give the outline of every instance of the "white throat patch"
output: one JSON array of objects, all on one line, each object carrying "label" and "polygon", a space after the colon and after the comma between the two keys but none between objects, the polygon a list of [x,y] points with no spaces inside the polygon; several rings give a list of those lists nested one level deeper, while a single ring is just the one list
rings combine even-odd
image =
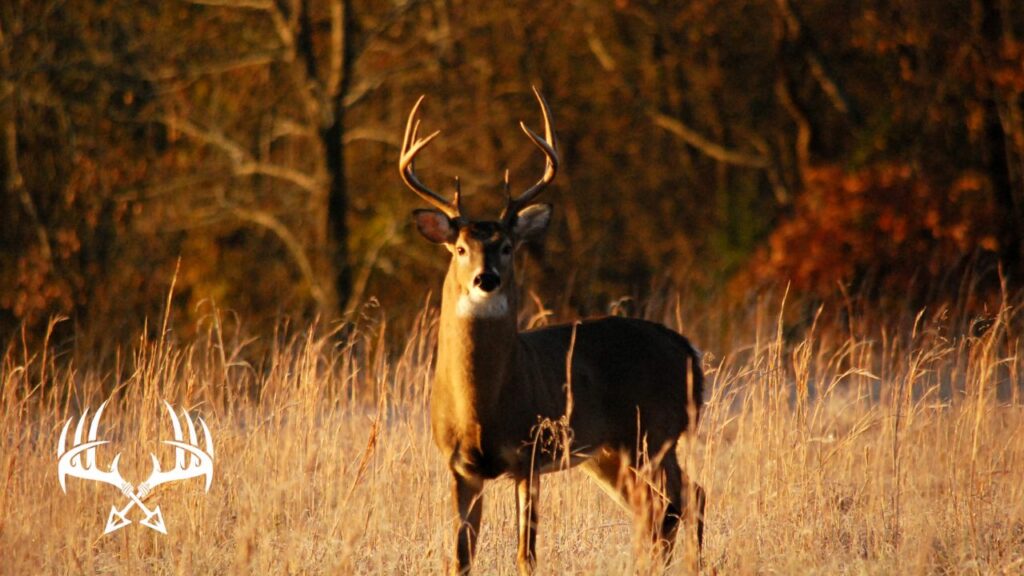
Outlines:
[{"label": "white throat patch", "polygon": [[463,318],[480,318],[484,319],[499,318],[507,315],[509,308],[507,296],[503,293],[492,294],[481,291],[475,288],[471,288],[468,294],[464,294],[459,297],[456,307],[456,316]]}]

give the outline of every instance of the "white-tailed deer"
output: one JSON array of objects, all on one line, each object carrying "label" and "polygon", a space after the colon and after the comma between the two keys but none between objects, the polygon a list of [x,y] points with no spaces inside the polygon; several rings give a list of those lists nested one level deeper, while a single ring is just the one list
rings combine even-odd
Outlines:
[{"label": "white-tailed deer", "polygon": [[[453,202],[426,187],[415,174],[413,159],[439,132],[420,138],[417,115],[423,96],[412,108],[405,131],[399,166],[403,181],[434,209],[415,210],[414,218],[421,235],[451,251],[451,261],[443,287],[437,360],[431,399],[432,436],[448,462],[453,478],[453,496],[458,512],[456,532],[456,573],[469,572],[481,523],[483,481],[509,475],[516,486],[519,541],[517,562],[521,573],[530,573],[534,566],[540,474],[580,464],[622,503],[647,501],[646,509],[633,511],[647,519],[656,543],[670,550],[681,518],[696,520],[698,546],[702,539],[703,492],[683,474],[675,452],[681,434],[694,428],[702,401],[702,375],[697,352],[684,337],[661,325],[641,320],[612,317],[522,332],[517,327],[517,290],[514,278],[514,252],[522,242],[540,237],[550,222],[552,205],[531,203],[555,177],[559,161],[549,106],[534,88],[543,113],[545,134],[543,138],[521,123],[523,131],[547,156],[543,177],[517,198],[508,195],[506,208],[498,221],[472,220],[463,215],[457,179]],[[632,481],[649,446],[654,483]],[[630,498],[639,485],[664,501],[662,507],[650,507],[651,499]],[[651,510],[665,510],[659,519]]]}]

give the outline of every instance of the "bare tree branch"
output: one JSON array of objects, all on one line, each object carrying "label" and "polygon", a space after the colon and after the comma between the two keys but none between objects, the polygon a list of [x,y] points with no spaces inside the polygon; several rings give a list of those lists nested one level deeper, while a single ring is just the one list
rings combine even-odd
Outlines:
[{"label": "bare tree branch", "polygon": [[323,193],[323,186],[319,179],[296,169],[256,159],[240,145],[226,137],[223,133],[203,128],[186,119],[170,116],[163,119],[166,125],[207,145],[217,148],[226,154],[232,163],[233,174],[239,176],[262,175],[291,183],[311,194],[318,195]]},{"label": "bare tree branch", "polygon": [[363,261],[353,282],[352,293],[346,310],[346,314],[353,312],[357,306],[362,304],[371,276],[376,269],[381,252],[393,243],[397,235],[397,223],[392,219],[383,233],[376,236],[376,241],[372,242],[366,251]]},{"label": "bare tree branch", "polygon": [[3,129],[4,151],[6,174],[4,181],[4,188],[7,194],[17,197],[34,225],[37,238],[43,258],[48,262],[52,262],[52,251],[48,231],[41,221],[31,194],[25,184],[18,163],[17,128],[12,106],[12,111],[8,114],[4,114]]},{"label": "bare tree branch", "polygon": [[791,191],[782,174],[777,157],[773,152],[767,141],[759,135],[755,134],[747,134],[746,136],[750,143],[766,160],[765,173],[771,186],[777,202],[781,205],[788,205],[791,201]]},{"label": "bare tree branch", "polygon": [[247,161],[251,161],[251,157],[245,149],[219,132],[202,128],[189,120],[173,116],[166,116],[163,120],[165,125],[174,130],[185,134],[208,145],[218,148],[227,154],[233,163],[240,164]]},{"label": "bare tree branch", "polygon": [[[0,117],[2,124],[0,135],[3,140],[3,146],[4,190],[10,196],[17,196],[24,209],[33,222],[42,255],[46,261],[52,264],[52,250],[48,232],[41,220],[32,197],[24,182],[18,160],[19,151],[18,146],[17,109],[17,86],[13,83],[0,78]],[[11,64],[6,46],[7,39],[1,26],[0,29],[0,71],[10,71]]]},{"label": "bare tree branch", "polygon": [[291,137],[311,139],[319,138],[316,130],[305,124],[300,123],[288,118],[283,118],[275,117],[273,121],[271,140],[276,140],[280,138],[287,138]]},{"label": "bare tree branch", "polygon": [[677,119],[658,112],[651,111],[647,112],[654,124],[681,138],[686,143],[714,159],[730,164],[753,168],[765,168],[768,163],[767,159],[761,155],[748,153],[730,149],[707,138]]},{"label": "bare tree branch", "polygon": [[272,4],[268,11],[278,37],[284,50],[283,60],[286,64],[306,111],[308,119],[319,124],[325,123],[325,109],[319,95],[323,92],[316,79],[308,76],[300,54],[294,27],[278,5]]},{"label": "bare tree branch", "polygon": [[346,145],[356,141],[366,141],[382,143],[398,148],[401,144],[399,136],[395,130],[391,127],[379,127],[358,127],[347,130],[343,137],[343,141]]},{"label": "bare tree branch", "polygon": [[268,162],[252,161],[235,167],[234,173],[239,176],[260,175],[288,182],[312,194],[323,194],[323,184],[316,178],[308,175],[298,170]]},{"label": "bare tree branch", "polygon": [[805,177],[807,170],[811,166],[810,145],[813,133],[810,122],[806,113],[793,96],[790,88],[785,78],[779,78],[775,84],[775,92],[782,106],[789,114],[797,126],[797,132],[795,146],[796,160],[801,180]]},{"label": "bare tree branch", "polygon": [[325,90],[326,94],[333,98],[340,96],[340,90],[342,83],[343,66],[345,58],[345,12],[347,8],[345,0],[334,0],[331,5],[330,20],[331,24],[330,33],[330,44],[328,74]]},{"label": "bare tree branch", "polygon": [[148,80],[160,82],[169,81],[189,81],[202,76],[223,74],[244,68],[268,65],[280,59],[279,51],[275,50],[248,54],[234,59],[203,63],[192,63],[187,65],[181,70],[173,68],[163,68],[154,73],[143,72]]},{"label": "bare tree branch", "polygon": [[781,14],[790,39],[798,46],[813,76],[832,105],[839,112],[856,120],[858,116],[850,104],[850,100],[830,70],[813,37],[804,24],[802,17],[789,0],[776,0],[775,3]]},{"label": "bare tree branch", "polygon": [[602,68],[607,72],[613,72],[617,69],[617,64],[614,58],[607,49],[600,37],[597,33],[594,26],[593,21],[588,19],[585,28],[588,46]]},{"label": "bare tree branch", "polygon": [[268,10],[274,7],[272,0],[181,0],[190,4],[217,7],[222,7],[243,9]]},{"label": "bare tree branch", "polygon": [[327,300],[324,290],[319,284],[314,273],[313,267],[302,245],[286,225],[272,214],[265,211],[248,209],[231,203],[222,197],[221,201],[225,208],[240,220],[263,227],[277,236],[294,260],[314,300],[322,307]]}]

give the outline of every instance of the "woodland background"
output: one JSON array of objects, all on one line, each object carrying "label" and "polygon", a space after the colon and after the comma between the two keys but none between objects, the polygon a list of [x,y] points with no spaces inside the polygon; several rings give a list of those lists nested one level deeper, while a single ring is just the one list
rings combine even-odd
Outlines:
[{"label": "woodland background", "polygon": [[214,307],[236,313],[252,332],[270,329],[286,318],[302,325],[319,316],[327,325],[375,297],[400,325],[438,291],[447,257],[415,235],[408,213],[421,203],[399,180],[395,166],[406,115],[422,93],[424,130],[444,130],[418,161],[417,171],[431,187],[449,192],[457,174],[474,215],[497,214],[504,168],[520,191],[541,174],[542,157],[516,126],[520,120],[539,129],[541,116],[529,88],[536,84],[552,106],[564,167],[544,199],[556,204],[556,218],[541,258],[531,258],[527,283],[558,316],[601,313],[625,296],[642,303],[672,293],[696,301],[743,305],[765,287],[789,285],[799,311],[825,299],[854,296],[868,305],[906,310],[956,298],[963,309],[983,313],[1003,282],[1019,288],[1024,268],[1024,13],[1012,0],[764,0],[475,2],[467,0],[4,0],[0,13],[0,334],[36,338],[56,315],[72,319],[54,327],[83,341],[123,341],[160,316],[173,278],[174,327],[185,335]]}]

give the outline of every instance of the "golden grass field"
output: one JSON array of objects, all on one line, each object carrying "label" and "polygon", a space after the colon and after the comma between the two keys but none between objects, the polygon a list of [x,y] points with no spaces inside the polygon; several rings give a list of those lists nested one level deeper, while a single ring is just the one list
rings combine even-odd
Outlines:
[{"label": "golden grass field", "polygon": [[[56,346],[9,346],[0,368],[3,429],[0,448],[0,573],[14,574],[437,574],[447,569],[452,542],[448,473],[430,438],[428,406],[436,316],[426,311],[405,336],[397,337],[371,312],[353,325],[321,337],[314,330],[287,337],[275,334],[248,341],[212,314],[195,341],[141,338],[108,365],[95,367]],[[720,350],[706,350],[707,400],[695,441],[681,443],[682,459],[708,492],[705,574],[1024,574],[1024,411],[1020,312],[1007,303],[982,323],[956,320],[957,311],[921,312],[887,322],[855,315],[844,322],[824,320],[841,315],[827,309],[793,335],[782,329],[780,301],[761,305]],[[148,452],[157,452],[169,467],[172,449],[159,443],[171,433],[162,398],[207,420],[215,443],[215,478],[207,495],[199,479],[163,485],[146,502],[160,505],[170,534],[164,536],[136,524],[102,536],[108,510],[126,499],[112,486],[71,478],[62,494],[56,475],[56,442],[66,420],[113,397],[99,430],[112,443],[97,450],[104,468],[119,451],[124,478],[138,484],[149,472]],[[634,556],[632,520],[579,471],[545,476],[541,497],[538,566],[540,574],[627,574],[651,570]],[[488,484],[477,574],[515,573],[514,500],[510,480]],[[688,573],[688,562],[679,554],[666,573]],[[253,361],[246,352],[259,343],[269,351]]]}]

